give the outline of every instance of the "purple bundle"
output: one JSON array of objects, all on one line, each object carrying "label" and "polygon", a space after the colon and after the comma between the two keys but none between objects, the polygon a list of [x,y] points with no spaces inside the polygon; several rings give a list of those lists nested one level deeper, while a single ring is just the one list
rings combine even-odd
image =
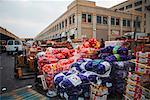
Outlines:
[{"label": "purple bundle", "polygon": [[118,54],[128,55],[128,49],[123,47],[117,46],[107,46],[107,47],[100,50],[101,53],[105,53]]},{"label": "purple bundle", "polygon": [[113,55],[108,56],[104,59],[109,62],[120,61],[125,61],[129,60],[128,56],[126,55],[113,54]]}]

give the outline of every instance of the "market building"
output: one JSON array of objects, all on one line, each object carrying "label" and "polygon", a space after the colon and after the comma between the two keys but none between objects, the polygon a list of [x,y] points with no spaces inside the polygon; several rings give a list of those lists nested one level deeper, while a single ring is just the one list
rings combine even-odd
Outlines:
[{"label": "market building", "polygon": [[150,33],[150,27],[149,29],[150,23],[150,0],[129,0],[127,1],[126,1],[117,5],[114,6],[109,9],[111,9],[115,11],[126,12],[130,12],[128,13],[134,14],[140,12],[141,14],[141,22],[144,23],[144,26],[141,27],[144,27],[144,30],[141,30],[145,32],[143,33]]},{"label": "market building", "polygon": [[96,3],[91,1],[83,0],[75,0],[67,7],[67,11],[47,27],[36,36],[36,40],[50,40],[48,39],[55,40],[66,40],[67,37],[71,37],[71,39],[77,39],[85,37],[88,38],[94,37],[98,40],[100,40],[102,38],[105,40],[113,40],[117,37],[119,37],[123,35],[124,33],[134,31],[135,29],[135,25],[136,17],[139,16],[138,20],[137,31],[140,32],[144,32],[144,28],[143,16],[142,12],[138,11],[136,13],[124,12],[113,10],[113,8],[110,9],[96,6]]}]

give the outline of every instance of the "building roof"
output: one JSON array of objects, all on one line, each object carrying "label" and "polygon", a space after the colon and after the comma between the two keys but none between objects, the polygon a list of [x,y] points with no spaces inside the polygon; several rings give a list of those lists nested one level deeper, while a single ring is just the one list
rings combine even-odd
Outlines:
[{"label": "building roof", "polygon": [[116,5],[115,5],[109,8],[111,9],[123,4],[127,2],[129,2],[127,1],[129,0],[125,1]]}]

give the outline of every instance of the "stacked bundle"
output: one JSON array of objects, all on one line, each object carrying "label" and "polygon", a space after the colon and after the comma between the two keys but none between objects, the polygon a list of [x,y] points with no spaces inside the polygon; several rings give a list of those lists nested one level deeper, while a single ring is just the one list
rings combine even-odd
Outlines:
[{"label": "stacked bundle", "polygon": [[130,98],[128,99],[141,100],[146,100],[144,99],[149,100],[150,98],[150,93],[149,95],[150,89],[149,87],[150,83],[149,85],[150,81],[150,69],[149,65],[150,61],[149,63],[150,56],[150,52],[137,52],[136,56],[136,60],[131,60],[131,62],[135,64],[135,71],[133,72],[129,72],[127,83],[126,90],[126,97]]},{"label": "stacked bundle", "polygon": [[[54,82],[57,88],[59,93],[62,94],[66,93],[69,97],[69,98],[73,96],[78,98],[79,93],[84,95],[84,97],[89,97],[90,84],[92,83],[91,87],[91,91],[92,93],[93,89],[92,85],[94,84],[101,88],[98,89],[102,89],[101,91],[104,89],[111,87],[111,83],[109,77],[109,75],[111,71],[111,65],[107,61],[99,60],[83,59],[79,59],[79,60],[71,65],[71,68],[69,72],[65,73],[61,73],[57,74],[54,78]],[[100,94],[97,97],[101,96],[106,95],[109,93],[107,92]],[[96,93],[95,96],[97,95]]]},{"label": "stacked bundle", "polygon": [[113,93],[117,92],[122,94],[125,88],[125,78],[127,77],[128,69],[131,63],[130,64],[127,60],[131,59],[130,58],[128,55],[128,49],[123,47],[117,46],[107,46],[107,47],[100,50],[100,53],[99,58],[109,62],[112,63],[111,80],[112,78],[113,86],[113,91],[111,92],[115,92]]}]

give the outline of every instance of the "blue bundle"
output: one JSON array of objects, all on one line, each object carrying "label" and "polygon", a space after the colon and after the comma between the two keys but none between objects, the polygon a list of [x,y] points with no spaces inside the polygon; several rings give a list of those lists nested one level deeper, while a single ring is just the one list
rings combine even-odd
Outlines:
[{"label": "blue bundle", "polygon": [[98,56],[99,59],[104,59],[109,56],[113,54],[110,53],[100,53]]},{"label": "blue bundle", "polygon": [[116,69],[120,70],[124,70],[128,71],[128,70],[131,65],[132,64],[128,61],[118,61],[120,62],[115,61],[114,63],[113,61],[113,67]]},{"label": "blue bundle", "polygon": [[125,79],[126,78],[128,73],[126,72],[128,71],[122,70],[116,70],[114,73],[115,80],[116,79]]},{"label": "blue bundle", "polygon": [[95,68],[94,72],[96,72],[98,74],[103,75],[110,70],[111,70],[111,66],[109,62],[105,61],[100,63],[96,66],[95,66],[94,70]]},{"label": "blue bundle", "polygon": [[120,61],[125,61],[129,60],[128,56],[127,55],[123,55],[116,54],[109,56],[104,59],[109,62]]},{"label": "blue bundle", "polygon": [[100,50],[101,53],[106,53],[117,54],[121,54],[128,55],[128,49],[123,47],[117,46],[107,46],[107,47]]}]

